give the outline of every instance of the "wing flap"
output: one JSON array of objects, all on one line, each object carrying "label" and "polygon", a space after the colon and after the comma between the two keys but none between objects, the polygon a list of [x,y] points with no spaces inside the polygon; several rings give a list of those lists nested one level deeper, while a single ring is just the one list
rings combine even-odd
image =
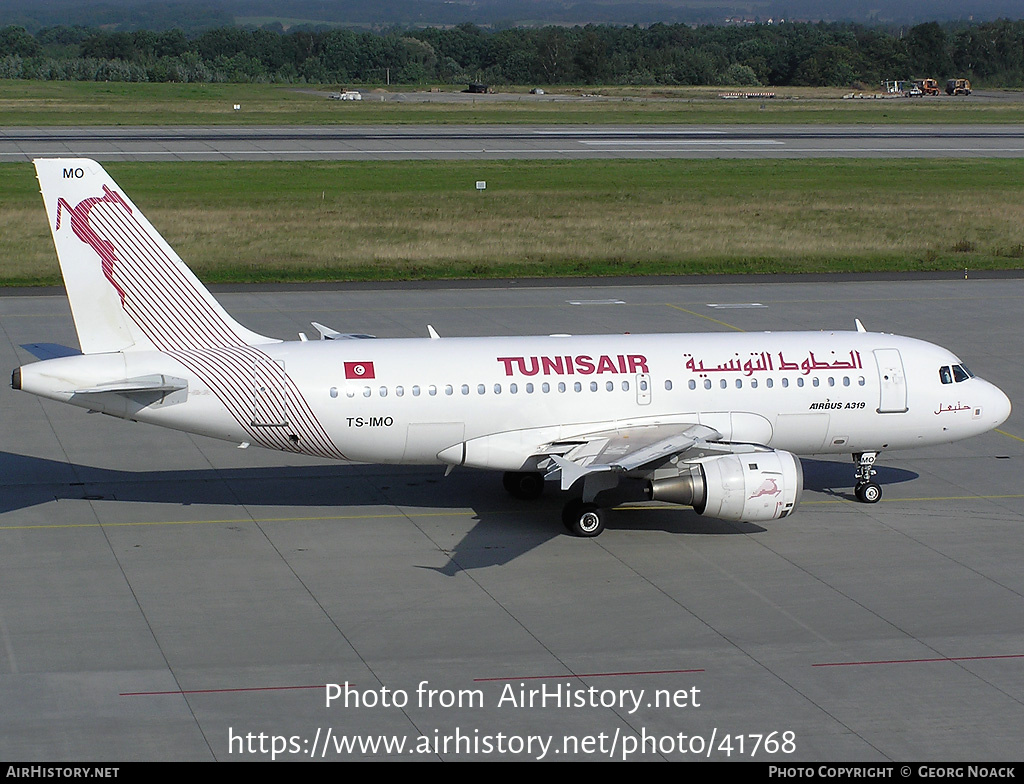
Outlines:
[{"label": "wing flap", "polygon": [[554,442],[545,451],[555,468],[547,475],[551,478],[558,471],[562,489],[567,490],[580,479],[593,474],[609,472],[624,473],[661,463],[674,456],[683,454],[699,445],[704,445],[721,438],[721,434],[712,428],[697,424],[683,425],[655,425],[594,433],[573,439],[568,450],[561,450],[567,442]]}]

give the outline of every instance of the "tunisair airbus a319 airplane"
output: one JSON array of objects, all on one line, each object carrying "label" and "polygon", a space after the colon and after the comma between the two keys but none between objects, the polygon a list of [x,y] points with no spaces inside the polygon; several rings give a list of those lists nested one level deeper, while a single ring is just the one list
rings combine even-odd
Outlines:
[{"label": "tunisair airbus a319 airplane", "polygon": [[13,388],[115,416],[272,449],[361,462],[448,465],[503,471],[505,488],[515,497],[537,497],[548,480],[569,491],[562,522],[576,535],[596,537],[613,505],[650,499],[690,506],[701,514],[732,521],[760,522],[785,517],[796,509],[804,486],[799,455],[851,453],[856,463],[856,498],[870,504],[882,496],[872,468],[879,451],[945,443],[986,432],[1008,419],[1011,403],[1000,389],[974,375],[948,350],[919,340],[864,331],[818,332],[440,338],[432,328],[424,339],[363,339],[315,324],[322,339],[285,342],[251,332],[231,318],[101,167],[87,159],[39,159],[35,164],[82,350],[40,343],[25,347],[42,360],[13,370]]}]

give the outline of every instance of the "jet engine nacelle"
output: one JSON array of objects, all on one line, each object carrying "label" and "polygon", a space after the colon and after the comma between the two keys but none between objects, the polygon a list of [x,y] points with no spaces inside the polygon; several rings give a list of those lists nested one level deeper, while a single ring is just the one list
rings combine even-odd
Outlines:
[{"label": "jet engine nacelle", "polygon": [[749,522],[766,521],[784,517],[796,510],[803,488],[803,475],[800,460],[791,453],[777,449],[719,456],[684,466],[679,476],[651,481],[648,493],[651,499],[691,506],[700,514],[724,520]]}]

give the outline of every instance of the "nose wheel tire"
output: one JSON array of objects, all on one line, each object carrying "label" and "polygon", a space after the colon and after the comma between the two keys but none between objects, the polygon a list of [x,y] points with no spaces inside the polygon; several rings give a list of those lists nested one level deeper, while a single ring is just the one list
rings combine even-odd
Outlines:
[{"label": "nose wheel tire", "polygon": [[584,537],[596,537],[604,530],[606,510],[600,508],[594,503],[585,503],[580,500],[572,500],[565,505],[562,515],[563,523],[568,531],[575,536]]},{"label": "nose wheel tire", "polygon": [[874,482],[859,483],[855,487],[855,495],[860,502],[871,504],[876,503],[881,499],[882,491],[881,486]]}]

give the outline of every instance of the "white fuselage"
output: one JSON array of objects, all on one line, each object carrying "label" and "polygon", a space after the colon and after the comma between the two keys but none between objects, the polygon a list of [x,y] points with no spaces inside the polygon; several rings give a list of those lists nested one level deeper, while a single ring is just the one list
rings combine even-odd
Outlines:
[{"label": "white fuselage", "polygon": [[[546,444],[597,431],[657,424],[704,424],[718,431],[724,441],[759,444],[800,454],[865,452],[945,443],[987,431],[1005,421],[1011,406],[1001,390],[975,376],[943,384],[939,369],[960,364],[949,350],[915,339],[858,331],[791,333],[631,335],[310,341],[274,343],[241,349],[95,354],[49,360],[21,367],[21,389],[123,417],[216,437],[304,453],[376,463],[448,463],[512,471],[533,469],[530,459]],[[161,397],[112,393],[72,394],[107,383],[157,375],[186,380],[188,390]]]}]

